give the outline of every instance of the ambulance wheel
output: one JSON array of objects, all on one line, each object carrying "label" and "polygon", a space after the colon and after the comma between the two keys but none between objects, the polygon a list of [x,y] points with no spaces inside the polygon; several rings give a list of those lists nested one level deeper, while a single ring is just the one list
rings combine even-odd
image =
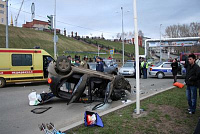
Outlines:
[{"label": "ambulance wheel", "polygon": [[0,88],[4,87],[6,84],[6,82],[4,78],[0,78]]},{"label": "ambulance wheel", "polygon": [[160,72],[158,73],[157,74],[157,78],[162,79],[164,76],[165,75],[161,72]]},{"label": "ambulance wheel", "polygon": [[60,74],[68,74],[71,70],[71,63],[67,58],[66,56],[62,56],[58,57],[58,58],[56,62],[56,64],[57,72]]}]

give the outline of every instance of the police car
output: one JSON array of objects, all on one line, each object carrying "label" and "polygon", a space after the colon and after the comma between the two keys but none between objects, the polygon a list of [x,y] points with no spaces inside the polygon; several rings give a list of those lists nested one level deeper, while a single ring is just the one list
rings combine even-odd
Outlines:
[{"label": "police car", "polygon": [[[155,65],[156,66],[150,67],[149,71],[149,75],[151,76],[155,76],[160,79],[161,79],[166,76],[173,76],[172,71],[171,63],[173,62],[160,62]],[[186,72],[186,70],[183,65],[179,63],[178,72],[177,76],[185,76]]]}]

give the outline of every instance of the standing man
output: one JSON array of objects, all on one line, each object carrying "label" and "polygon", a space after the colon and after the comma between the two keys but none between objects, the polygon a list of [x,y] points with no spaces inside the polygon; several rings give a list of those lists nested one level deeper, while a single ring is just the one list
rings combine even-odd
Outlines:
[{"label": "standing man", "polygon": [[177,82],[177,76],[178,68],[178,64],[177,59],[173,59],[173,63],[171,63],[172,71],[173,77],[174,79],[174,83]]},{"label": "standing man", "polygon": [[199,73],[199,69],[200,70],[198,66],[195,62],[196,57],[195,56],[194,54],[190,54],[188,57],[188,64],[186,70],[186,75],[185,82],[187,86],[186,93],[188,103],[189,107],[188,112],[189,110],[189,114],[195,114],[196,107],[197,95],[197,82]]},{"label": "standing man", "polygon": [[96,71],[104,72],[104,65],[102,61],[101,63],[102,58],[98,57],[96,59],[97,64],[96,65]]},{"label": "standing man", "polygon": [[89,66],[87,62],[88,61],[88,57],[86,56],[85,55],[82,62],[81,60],[81,67],[86,68],[84,69],[89,69]]},{"label": "standing man", "polygon": [[147,75],[148,63],[147,64],[146,60],[145,58],[141,64],[142,71],[143,75],[143,79],[147,79]]}]

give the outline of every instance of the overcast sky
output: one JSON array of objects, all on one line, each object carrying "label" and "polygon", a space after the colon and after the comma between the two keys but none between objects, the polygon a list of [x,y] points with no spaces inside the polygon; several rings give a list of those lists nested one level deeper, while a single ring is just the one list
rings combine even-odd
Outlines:
[{"label": "overcast sky", "polygon": [[[65,27],[69,35],[71,31],[78,32],[78,35],[83,36],[89,35],[95,36],[99,36],[103,33],[104,37],[111,39],[116,38],[116,33],[121,33],[122,25],[122,16],[121,7],[123,7],[124,15],[124,31],[127,32],[134,31],[133,8],[133,0],[57,0],[56,13],[56,17],[57,21],[56,26],[63,31]],[[138,29],[143,30],[144,36],[152,38],[160,38],[160,24],[162,24],[161,30],[163,35],[167,26],[175,24],[188,24],[192,22],[200,22],[200,0],[137,0]],[[48,20],[46,16],[54,14],[54,6],[55,0],[25,0],[20,14],[18,20],[18,26],[22,26],[25,21],[31,21],[31,4],[34,3],[35,5],[35,19],[46,21]],[[22,0],[9,0],[9,21],[10,23],[10,18],[11,13],[14,19],[17,14],[21,4]]]}]

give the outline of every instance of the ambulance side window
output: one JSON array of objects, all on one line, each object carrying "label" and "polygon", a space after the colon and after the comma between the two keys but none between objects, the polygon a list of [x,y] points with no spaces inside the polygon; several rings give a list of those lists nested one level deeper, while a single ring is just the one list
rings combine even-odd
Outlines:
[{"label": "ambulance side window", "polygon": [[12,66],[32,66],[32,55],[30,54],[12,54]]}]

